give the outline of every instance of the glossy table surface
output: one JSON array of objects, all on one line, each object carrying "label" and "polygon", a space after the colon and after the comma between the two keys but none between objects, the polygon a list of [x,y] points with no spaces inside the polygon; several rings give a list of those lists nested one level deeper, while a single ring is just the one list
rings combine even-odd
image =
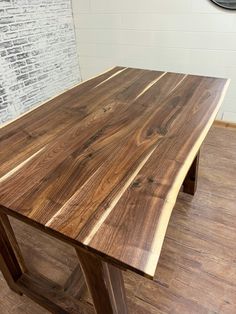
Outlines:
[{"label": "glossy table surface", "polygon": [[3,211],[42,228],[72,243],[77,244],[116,264],[152,278],[155,272],[169,219],[182,183],[203,141],[213,122],[225,94],[229,81],[225,79],[120,67],[116,67],[69,90],[4,127],[0,131],[0,204]]}]

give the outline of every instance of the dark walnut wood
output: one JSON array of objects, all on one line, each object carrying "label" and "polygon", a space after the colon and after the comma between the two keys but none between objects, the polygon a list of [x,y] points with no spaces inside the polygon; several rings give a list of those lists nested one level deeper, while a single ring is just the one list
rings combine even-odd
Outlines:
[{"label": "dark walnut wood", "polygon": [[83,250],[78,250],[77,252],[81,267],[84,274],[85,280],[93,301],[97,314],[113,314],[127,314],[128,312],[126,302],[126,298],[122,274],[120,270],[113,266],[101,261],[102,260]]},{"label": "dark walnut wood", "polygon": [[[130,314],[156,314],[179,313],[183,314],[196,313],[236,313],[236,289],[235,285],[236,277],[236,217],[235,206],[236,184],[236,130],[228,127],[213,127],[210,131],[201,148],[201,153],[198,182],[198,191],[193,198],[184,192],[179,194],[171,216],[157,268],[154,280],[149,280],[129,271],[123,272],[127,297],[127,301]],[[74,252],[73,248],[62,242],[10,216],[10,220],[29,270],[41,273],[46,270],[44,274],[57,282],[64,289],[65,283],[78,262],[78,258]],[[47,314],[46,310],[33,304],[28,298],[22,298],[14,294],[8,289],[0,271],[0,313],[22,313],[22,308],[25,314]],[[56,298],[54,294],[58,289],[55,283],[50,290],[50,283],[41,284],[43,294],[59,303],[63,295]],[[86,288],[80,299],[83,304],[93,303]],[[72,288],[67,289],[68,294],[74,294],[73,285],[77,291],[77,287],[72,283]],[[37,285],[30,283],[30,287],[39,285],[42,280],[36,279]],[[29,282],[24,279],[24,286]],[[83,313],[78,309],[76,313]],[[86,309],[85,314],[90,313]],[[71,306],[74,301],[70,301]]]},{"label": "dark walnut wood", "polygon": [[1,129],[0,134],[0,198],[1,210],[68,242],[77,248],[84,247],[103,259],[121,267],[128,268],[153,279],[157,265],[168,222],[180,188],[208,131],[211,126],[225,94],[228,83],[226,79],[117,67],[68,91]]},{"label": "dark walnut wood", "polygon": [[85,282],[80,265],[78,264],[67,280],[64,286],[64,291],[69,295],[72,297],[79,299],[83,293],[83,292],[85,289]]},{"label": "dark walnut wood", "polygon": [[19,289],[25,294],[33,300],[48,310],[52,313],[59,314],[75,314],[79,313],[84,314],[95,314],[92,306],[86,303],[71,297],[71,296],[64,293],[62,287],[56,284],[52,281],[44,277],[37,274],[28,273],[24,273],[18,281],[17,284]]},{"label": "dark walnut wood", "polygon": [[[94,313],[92,306],[77,299],[81,295],[84,284],[84,280],[80,268],[76,267],[76,268],[68,279],[64,287],[61,286],[43,276],[28,270],[25,265],[20,249],[7,216],[1,213],[0,218],[0,269],[10,288],[15,292],[21,295],[25,294],[51,312],[57,314],[59,313],[64,314],[83,313],[85,314]],[[77,280],[78,286],[75,285],[74,280]],[[72,276],[74,277],[72,281]]]},{"label": "dark walnut wood", "polygon": [[198,169],[199,167],[200,151],[195,158],[184,180],[183,185],[183,192],[187,193],[188,194],[194,195],[196,191],[197,187]]},{"label": "dark walnut wood", "polygon": [[14,235],[8,219],[6,215],[0,213],[0,269],[10,288],[16,293],[21,294],[21,291],[18,289],[17,284],[18,279],[22,276],[22,268],[20,262],[14,249],[15,248],[19,255],[19,248]]}]

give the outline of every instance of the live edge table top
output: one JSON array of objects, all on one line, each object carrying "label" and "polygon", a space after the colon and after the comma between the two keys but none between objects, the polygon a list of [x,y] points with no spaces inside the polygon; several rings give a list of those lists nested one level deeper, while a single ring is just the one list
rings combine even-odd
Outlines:
[{"label": "live edge table top", "polygon": [[213,121],[225,94],[229,81],[225,79],[116,67],[67,91],[4,127],[0,131],[0,210],[41,228],[76,245],[85,247],[98,255],[119,265],[150,277],[154,276],[169,219],[182,183]]}]

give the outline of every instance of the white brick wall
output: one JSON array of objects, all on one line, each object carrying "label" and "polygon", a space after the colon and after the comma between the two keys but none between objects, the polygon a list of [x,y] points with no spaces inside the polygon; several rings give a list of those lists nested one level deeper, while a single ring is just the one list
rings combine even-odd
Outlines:
[{"label": "white brick wall", "polygon": [[85,79],[96,74],[101,71],[114,65],[121,65],[181,72],[185,72],[206,75],[232,78],[232,82],[227,96],[218,118],[236,121],[236,11],[228,11],[220,9],[208,0],[77,0],[73,0],[73,9],[76,28],[79,55],[82,78]]},{"label": "white brick wall", "polygon": [[0,0],[0,124],[18,116],[35,106],[69,88],[76,84],[80,81],[80,77],[72,14],[71,4],[71,0]]}]

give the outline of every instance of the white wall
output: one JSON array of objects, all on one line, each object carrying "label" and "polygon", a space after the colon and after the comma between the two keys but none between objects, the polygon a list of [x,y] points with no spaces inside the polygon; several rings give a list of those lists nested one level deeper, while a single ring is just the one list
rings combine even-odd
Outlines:
[{"label": "white wall", "polygon": [[236,122],[236,12],[223,10],[214,5],[208,0],[88,0],[73,0],[73,8],[82,78],[86,79],[112,66],[117,65],[181,72],[223,77],[228,77],[232,79],[231,85],[223,106],[217,118]]}]

